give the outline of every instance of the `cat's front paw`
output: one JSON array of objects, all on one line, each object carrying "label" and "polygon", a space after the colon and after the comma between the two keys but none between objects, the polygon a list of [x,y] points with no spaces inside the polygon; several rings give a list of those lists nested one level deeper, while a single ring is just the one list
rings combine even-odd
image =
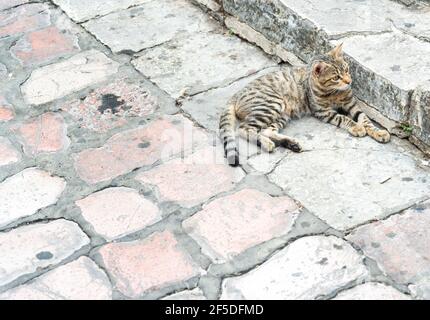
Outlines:
[{"label": "cat's front paw", "polygon": [[369,136],[370,136],[377,141],[381,143],[386,143],[390,141],[391,136],[389,132],[385,130],[381,130],[379,129],[377,130],[373,130],[368,132]]},{"label": "cat's front paw", "polygon": [[362,137],[366,136],[367,133],[365,128],[363,126],[359,125],[354,125],[348,129],[348,131],[352,136],[357,137]]}]

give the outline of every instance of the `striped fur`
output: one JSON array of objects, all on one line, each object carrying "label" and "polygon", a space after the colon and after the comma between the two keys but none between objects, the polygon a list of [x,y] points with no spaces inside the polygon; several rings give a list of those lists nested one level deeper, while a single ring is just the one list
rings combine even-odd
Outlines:
[{"label": "striped fur", "polygon": [[280,133],[290,119],[297,118],[310,114],[321,120],[346,130],[353,136],[362,137],[367,134],[374,139],[385,144],[390,140],[390,134],[385,130],[381,130],[375,126],[359,107],[351,89],[351,79],[348,65],[342,56],[342,45],[340,45],[324,55],[316,56],[308,66],[290,67],[263,76],[253,81],[230,99],[227,107],[220,119],[220,137],[224,144],[225,154],[229,164],[233,166],[239,165],[239,155],[236,142],[236,124],[239,123],[239,135],[244,138],[255,143],[266,151],[271,153],[278,145],[299,152],[303,149],[294,139]]}]

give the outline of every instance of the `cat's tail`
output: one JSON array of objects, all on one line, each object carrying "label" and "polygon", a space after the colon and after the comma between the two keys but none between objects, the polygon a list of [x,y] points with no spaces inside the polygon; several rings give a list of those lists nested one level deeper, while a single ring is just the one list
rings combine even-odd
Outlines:
[{"label": "cat's tail", "polygon": [[225,158],[227,158],[228,164],[235,167],[239,165],[239,154],[236,143],[236,139],[235,128],[237,120],[236,116],[235,107],[235,103],[229,102],[228,106],[221,116],[219,125],[220,133],[220,137],[224,145]]}]

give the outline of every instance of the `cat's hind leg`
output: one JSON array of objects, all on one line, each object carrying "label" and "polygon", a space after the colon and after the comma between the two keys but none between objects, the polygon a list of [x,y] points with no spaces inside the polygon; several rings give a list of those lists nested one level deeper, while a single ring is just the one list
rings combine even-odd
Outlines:
[{"label": "cat's hind leg", "polygon": [[274,142],[269,138],[268,137],[261,134],[257,128],[250,126],[246,123],[242,123],[239,127],[238,131],[240,136],[245,139],[249,142],[253,142],[254,143],[259,147],[260,147],[264,150],[269,153],[273,152],[276,146]]},{"label": "cat's hind leg", "polygon": [[273,125],[268,128],[262,131],[262,135],[269,138],[274,142],[276,146],[281,146],[288,149],[292,150],[294,152],[301,152],[302,148],[298,142],[291,138],[283,134],[279,133],[279,128],[275,125]]}]

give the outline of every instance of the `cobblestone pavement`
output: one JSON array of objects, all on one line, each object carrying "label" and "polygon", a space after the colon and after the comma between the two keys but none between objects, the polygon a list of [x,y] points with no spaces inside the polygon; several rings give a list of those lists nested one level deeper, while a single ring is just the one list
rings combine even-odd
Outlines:
[{"label": "cobblestone pavement", "polygon": [[0,252],[0,299],[421,299],[430,299],[430,169],[428,160],[408,141],[394,137],[391,143],[382,146],[369,138],[357,139],[338,129],[309,118],[291,123],[286,131],[301,142],[305,150],[298,155],[281,149],[269,155],[241,142],[242,166],[233,169],[223,162],[222,150],[215,133],[219,114],[229,96],[259,75],[280,68],[278,61],[255,46],[235,36],[189,0],[122,0],[68,1],[0,0]]}]

